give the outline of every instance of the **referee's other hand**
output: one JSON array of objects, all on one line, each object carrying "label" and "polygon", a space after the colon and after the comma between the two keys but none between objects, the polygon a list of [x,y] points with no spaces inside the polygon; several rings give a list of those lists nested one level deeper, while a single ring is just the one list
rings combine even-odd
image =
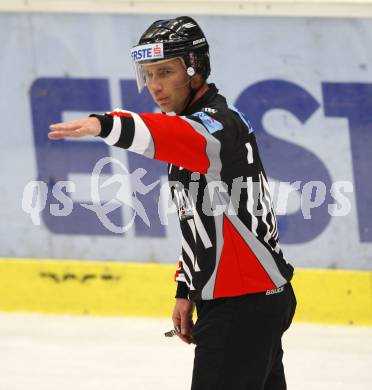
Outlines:
[{"label": "referee's other hand", "polygon": [[101,125],[98,119],[94,117],[87,117],[79,119],[50,125],[50,130],[51,130],[48,134],[48,139],[78,138],[89,136],[98,136],[101,131]]},{"label": "referee's other hand", "polygon": [[181,298],[177,298],[176,303],[174,307],[172,318],[173,322],[176,332],[177,336],[183,341],[189,344],[196,343],[192,336],[191,333],[193,326],[192,316],[194,309],[194,303],[187,299]]}]

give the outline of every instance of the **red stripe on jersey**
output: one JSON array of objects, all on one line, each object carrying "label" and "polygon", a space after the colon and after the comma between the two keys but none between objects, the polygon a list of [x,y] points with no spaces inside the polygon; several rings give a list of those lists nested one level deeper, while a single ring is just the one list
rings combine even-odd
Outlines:
[{"label": "red stripe on jersey", "polygon": [[140,114],[140,116],[148,128],[152,136],[155,149],[155,159],[168,162],[185,168],[191,171],[205,174],[210,164],[206,151],[206,139],[193,128],[189,123],[177,116],[167,116],[163,114]]},{"label": "red stripe on jersey", "polygon": [[276,287],[250,248],[226,216],[224,216],[223,230],[224,238],[224,243],[216,277],[216,282],[214,292],[214,298],[243,295],[244,294],[260,292],[276,288]]}]

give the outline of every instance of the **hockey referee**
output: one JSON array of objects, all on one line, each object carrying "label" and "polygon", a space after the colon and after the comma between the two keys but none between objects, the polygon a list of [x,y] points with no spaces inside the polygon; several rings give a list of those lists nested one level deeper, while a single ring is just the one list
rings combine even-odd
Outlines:
[{"label": "hockey referee", "polygon": [[[192,390],[285,390],[286,384],[283,363],[282,335],[290,325],[295,311],[296,301],[290,282],[294,269],[285,259],[278,243],[278,227],[270,195],[267,177],[263,168],[252,127],[244,115],[226,101],[215,85],[207,82],[210,73],[209,46],[206,37],[195,20],[186,16],[156,21],[147,29],[131,52],[139,90],[146,86],[163,113],[136,113],[122,110],[52,125],[49,139],[71,137],[98,136],[109,145],[120,147],[147,157],[168,163],[169,181],[173,199],[177,206],[182,234],[182,251],[175,277],[177,282],[176,301],[172,317],[176,335],[186,343],[196,343],[192,383]],[[197,322],[193,325],[192,318],[194,307],[197,312]]]}]

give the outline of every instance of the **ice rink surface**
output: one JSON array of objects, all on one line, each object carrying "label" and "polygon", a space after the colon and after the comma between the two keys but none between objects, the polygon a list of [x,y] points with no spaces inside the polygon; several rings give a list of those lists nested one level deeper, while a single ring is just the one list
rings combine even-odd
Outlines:
[{"label": "ice rink surface", "polygon": [[[28,314],[8,314],[0,313],[0,390],[157,390],[186,390],[190,388],[193,354],[193,347],[181,342],[176,338],[169,339],[164,337],[163,333],[171,328],[171,320],[153,320],[136,318],[59,316]],[[286,371],[289,390],[372,390],[372,327],[307,325],[303,324],[294,324],[284,337]]]}]

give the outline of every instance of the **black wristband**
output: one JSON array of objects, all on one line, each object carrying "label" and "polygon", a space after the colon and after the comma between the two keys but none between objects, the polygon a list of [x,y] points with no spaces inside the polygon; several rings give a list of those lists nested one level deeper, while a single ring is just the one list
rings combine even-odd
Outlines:
[{"label": "black wristband", "polygon": [[104,138],[108,136],[110,133],[113,127],[113,117],[110,115],[106,114],[104,115],[92,114],[88,116],[97,118],[100,122],[101,126],[101,132],[97,136]]},{"label": "black wristband", "polygon": [[176,295],[175,298],[183,298],[188,299],[189,289],[186,283],[184,282],[178,282],[177,287]]}]

